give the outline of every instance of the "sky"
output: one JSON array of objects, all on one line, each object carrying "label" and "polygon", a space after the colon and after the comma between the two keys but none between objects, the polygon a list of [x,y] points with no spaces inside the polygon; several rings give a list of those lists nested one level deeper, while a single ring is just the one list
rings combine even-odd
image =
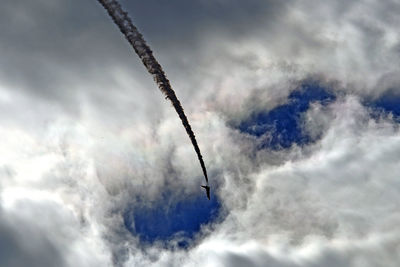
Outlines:
[{"label": "sky", "polygon": [[35,1],[3,0],[0,12],[0,217],[0,266],[117,266],[233,266],[310,267],[316,266],[393,267],[400,265],[400,126],[400,2],[396,0],[325,1],[307,0],[173,0],[121,1],[164,69],[184,109],[194,131],[208,171],[211,189],[211,200],[207,200],[201,185],[204,180],[195,152],[171,104],[164,98],[132,49],[98,2],[94,0],[39,0]]}]

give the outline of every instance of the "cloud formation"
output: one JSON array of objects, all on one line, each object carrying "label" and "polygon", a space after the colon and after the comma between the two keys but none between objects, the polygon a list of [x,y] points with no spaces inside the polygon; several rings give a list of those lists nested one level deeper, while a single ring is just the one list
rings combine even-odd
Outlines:
[{"label": "cloud formation", "polygon": [[[188,248],[177,246],[178,239],[145,244],[124,223],[124,211],[160,203],[164,189],[176,189],[168,205],[172,205],[199,191],[198,183],[202,175],[190,144],[180,142],[187,138],[174,112],[154,88],[153,81],[143,73],[143,68],[95,1],[37,1],[33,3],[5,0],[0,11],[0,51],[3,63],[0,67],[0,221],[0,265],[5,266],[130,266],[263,266],[292,267],[315,266],[397,266],[400,261],[400,213],[398,209],[400,186],[398,181],[400,148],[400,137],[396,105],[399,101],[400,37],[398,32],[400,4],[396,1],[216,1],[170,1],[167,6],[156,1],[123,2],[155,51],[179,94],[200,144],[221,205],[220,217],[201,228]],[[309,79],[332,91],[336,98],[326,105],[314,100],[297,120],[303,132],[315,137],[314,141],[303,145],[294,143],[283,149],[259,148],[259,138],[237,128],[253,113],[270,111],[288,104],[290,94]],[[391,105],[383,98],[389,95]]]},{"label": "cloud formation", "polygon": [[105,1],[100,0],[99,2],[107,11],[114,22],[118,27],[142,61],[148,72],[152,75],[154,80],[163,94],[170,100],[178,115],[191,141],[201,166],[207,186],[208,186],[208,180],[206,168],[198,145],[194,134],[180,102],[170,84],[162,68],[153,55],[153,53],[138,30],[133,24],[126,11],[124,11],[119,3],[115,0]]}]

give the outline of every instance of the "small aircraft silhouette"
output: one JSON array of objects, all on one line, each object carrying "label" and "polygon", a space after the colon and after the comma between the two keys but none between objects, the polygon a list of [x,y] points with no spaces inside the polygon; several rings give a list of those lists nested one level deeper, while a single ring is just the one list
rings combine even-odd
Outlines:
[{"label": "small aircraft silhouette", "polygon": [[210,201],[210,188],[207,184],[206,186],[201,185],[201,187],[203,187],[206,191],[207,197]]}]

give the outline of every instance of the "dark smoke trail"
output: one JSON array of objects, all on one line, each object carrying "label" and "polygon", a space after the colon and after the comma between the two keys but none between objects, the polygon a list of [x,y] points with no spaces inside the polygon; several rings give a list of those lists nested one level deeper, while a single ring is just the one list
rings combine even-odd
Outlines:
[{"label": "dark smoke trail", "polygon": [[143,37],[134,25],[126,12],[122,9],[120,4],[115,0],[97,0],[107,11],[110,16],[129,42],[142,61],[148,71],[153,77],[162,93],[171,101],[183,124],[197,154],[205,179],[208,185],[207,172],[203,161],[202,156],[193,132],[179,100],[177,98],[161,66],[154,57],[150,48],[146,43]]}]

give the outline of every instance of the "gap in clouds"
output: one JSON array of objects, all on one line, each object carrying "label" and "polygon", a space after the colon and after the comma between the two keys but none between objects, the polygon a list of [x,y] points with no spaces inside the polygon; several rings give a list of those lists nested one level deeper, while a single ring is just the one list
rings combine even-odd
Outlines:
[{"label": "gap in clouds", "polygon": [[391,114],[393,116],[393,120],[400,123],[400,95],[399,90],[392,89],[387,91],[381,95],[377,98],[372,100],[367,100],[363,102],[364,106],[371,108],[371,116],[376,119],[382,115],[387,115]]},{"label": "gap in clouds", "polygon": [[150,204],[140,200],[139,203],[129,208],[124,214],[124,222],[125,226],[133,235],[138,236],[141,242],[145,244],[150,244],[161,241],[166,246],[175,245],[180,248],[186,248],[190,246],[196,235],[201,229],[202,225],[206,225],[215,222],[221,216],[221,205],[216,194],[211,194],[211,200],[208,200],[199,187],[199,194],[183,196],[176,200],[176,196],[171,189],[167,189],[163,192],[158,200]]},{"label": "gap in clouds", "polygon": [[277,150],[284,148],[289,148],[292,144],[305,145],[315,142],[317,138],[311,137],[307,132],[302,129],[302,116],[309,108],[311,103],[317,102],[324,106],[336,100],[336,97],[329,89],[314,81],[306,81],[298,88],[291,92],[286,103],[268,111],[260,111],[252,113],[248,118],[240,123],[238,128],[241,132],[249,134],[256,137],[260,141],[259,145],[259,149],[267,148]]}]

